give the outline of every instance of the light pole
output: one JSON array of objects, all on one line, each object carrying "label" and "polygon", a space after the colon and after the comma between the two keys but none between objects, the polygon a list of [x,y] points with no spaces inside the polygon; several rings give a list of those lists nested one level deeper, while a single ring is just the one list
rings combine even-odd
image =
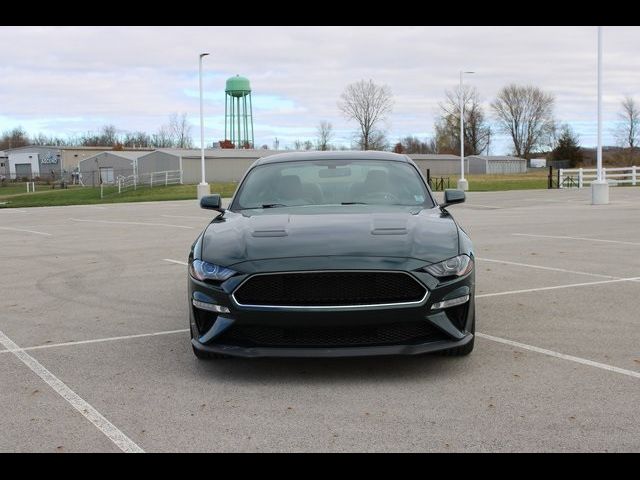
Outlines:
[{"label": "light pole", "polygon": [[204,135],[203,110],[203,98],[202,75],[202,59],[210,53],[201,53],[199,56],[199,86],[200,108],[200,126],[201,148],[201,183],[197,187],[197,198],[200,199],[205,196],[210,194],[210,185],[206,182],[205,171]]},{"label": "light pole", "polygon": [[470,71],[460,71],[459,101],[460,119],[460,149],[461,171],[461,176],[457,183],[457,188],[464,191],[468,190],[468,182],[465,178],[464,165],[464,103],[463,80],[463,74],[472,74],[476,72]]},{"label": "light pole", "polygon": [[592,204],[596,205],[609,204],[609,188],[607,180],[604,178],[602,166],[602,27],[598,25],[598,43],[597,66],[597,180],[591,183],[592,197]]}]

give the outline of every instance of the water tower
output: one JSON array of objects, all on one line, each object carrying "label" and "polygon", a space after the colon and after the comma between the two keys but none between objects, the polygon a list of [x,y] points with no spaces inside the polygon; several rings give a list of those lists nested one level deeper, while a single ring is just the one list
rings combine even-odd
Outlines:
[{"label": "water tower", "polygon": [[225,99],[225,138],[231,141],[236,148],[253,148],[254,142],[253,123],[250,82],[247,78],[237,75],[226,80]]}]

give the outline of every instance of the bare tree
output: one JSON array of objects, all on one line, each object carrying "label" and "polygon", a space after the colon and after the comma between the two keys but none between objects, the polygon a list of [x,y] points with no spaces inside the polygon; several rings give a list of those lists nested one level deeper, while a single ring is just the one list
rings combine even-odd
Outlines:
[{"label": "bare tree", "polygon": [[530,158],[531,154],[548,139],[549,133],[554,124],[553,119],[554,99],[553,95],[543,92],[540,88],[532,86],[520,86],[512,84],[502,88],[495,100],[491,105],[501,129],[505,133],[511,136],[514,147],[514,152],[518,157]]},{"label": "bare tree", "polygon": [[0,149],[6,149],[15,148],[23,146],[29,145],[29,139],[26,131],[21,127],[16,127],[11,130],[4,131],[0,139]]},{"label": "bare tree", "polygon": [[347,86],[338,103],[338,107],[346,118],[358,122],[360,129],[358,143],[363,150],[378,148],[384,138],[384,134],[379,130],[378,126],[392,110],[393,100],[390,88],[385,85],[377,85],[371,80],[362,80]]},{"label": "bare tree", "polygon": [[317,129],[317,150],[324,151],[332,149],[330,143],[333,137],[333,127],[331,123],[327,121],[321,121]]},{"label": "bare tree", "polygon": [[168,127],[163,125],[159,129],[156,133],[152,135],[152,142],[154,147],[159,148],[168,148],[173,147],[173,140],[169,131]]},{"label": "bare tree", "polygon": [[408,136],[403,138],[400,143],[402,152],[398,153],[417,154],[427,154],[436,152],[435,145],[433,140],[422,141],[418,138],[414,136]]},{"label": "bare tree", "polygon": [[621,102],[622,110],[618,115],[619,121],[617,126],[616,137],[623,147],[628,147],[630,151],[629,159],[632,166],[634,159],[634,153],[636,148],[640,142],[640,108],[632,97],[628,96]]},{"label": "bare tree", "polygon": [[303,143],[302,147],[303,145],[304,150],[308,151],[312,150],[314,145],[312,144],[314,143],[309,140],[307,140]]},{"label": "bare tree", "polygon": [[436,128],[442,148],[440,150],[459,155],[460,149],[460,96],[462,95],[464,114],[464,144],[465,154],[472,155],[479,155],[486,150],[490,137],[491,129],[486,120],[478,92],[474,87],[464,86],[462,92],[459,87],[451,91],[445,91],[446,98],[444,102],[440,103],[440,117],[437,123]]},{"label": "bare tree", "polygon": [[176,148],[193,148],[193,141],[191,135],[191,131],[192,127],[188,121],[186,112],[180,115],[174,113],[170,116],[168,129],[173,140],[173,143]]}]

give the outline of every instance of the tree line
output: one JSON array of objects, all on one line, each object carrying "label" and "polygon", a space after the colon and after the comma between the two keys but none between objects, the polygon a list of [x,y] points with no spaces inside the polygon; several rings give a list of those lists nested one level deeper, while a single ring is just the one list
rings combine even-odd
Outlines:
[{"label": "tree line", "polygon": [[[568,124],[559,122],[554,115],[555,97],[535,86],[510,84],[501,89],[490,105],[490,114],[494,122],[492,127],[489,122],[489,118],[481,104],[480,95],[475,87],[466,86],[445,91],[445,100],[439,103],[433,138],[421,140],[413,136],[405,137],[393,145],[392,150],[399,153],[421,153],[460,154],[460,116],[464,115],[463,137],[465,153],[469,155],[489,154],[494,128],[500,133],[509,137],[512,144],[512,155],[528,159],[539,153],[548,153],[551,160],[568,160],[572,166],[582,163],[583,155],[578,136]],[[389,149],[389,144],[386,138],[384,124],[392,110],[393,97],[389,86],[376,84],[371,80],[361,80],[346,87],[338,102],[338,108],[347,119],[355,122],[359,126],[354,135],[356,146],[364,150],[373,149]],[[629,151],[628,163],[633,164],[640,139],[640,109],[634,99],[628,96],[623,100],[614,133],[620,147]]]},{"label": "tree line", "polygon": [[[491,140],[496,132],[509,137],[512,143],[511,154],[529,159],[535,155],[546,152],[551,160],[568,160],[572,166],[580,164],[585,156],[578,137],[567,123],[560,123],[554,115],[555,97],[535,86],[510,84],[501,89],[489,106],[489,113],[485,112],[479,93],[475,87],[467,86],[446,90],[443,101],[438,104],[433,138],[421,139],[414,136],[407,136],[392,144],[388,138],[388,118],[393,109],[394,101],[390,86],[377,84],[370,79],[348,84],[336,104],[343,117],[357,125],[350,147],[336,147],[332,142],[335,137],[333,125],[327,121],[319,122],[315,139],[295,140],[292,146],[295,150],[331,150],[335,149],[390,150],[399,153],[422,154],[434,153],[460,155],[460,106],[462,102],[464,115],[464,148],[467,155],[491,154]],[[121,132],[112,125],[106,125],[99,131],[68,137],[47,136],[42,134],[31,137],[20,127],[5,131],[0,136],[0,150],[30,145],[83,146],[109,146],[115,148],[193,148],[192,129],[186,114],[173,113],[165,124],[152,134],[141,131]],[[622,102],[614,133],[620,147],[627,153],[629,164],[633,164],[640,141],[640,108],[632,97],[626,97]],[[221,140],[220,148],[234,147]],[[278,150],[280,141],[276,138],[273,147]]]},{"label": "tree line", "polygon": [[120,131],[113,125],[105,125],[97,132],[87,132],[83,134],[65,137],[57,136],[48,136],[41,133],[31,137],[21,126],[0,133],[0,150],[8,149],[31,145],[56,146],[64,147],[79,146],[85,146],[89,147],[98,146],[117,148],[193,148],[194,143],[191,136],[192,126],[188,121],[186,113],[174,113],[169,116],[168,122],[160,127],[155,133],[150,134],[143,131]]}]

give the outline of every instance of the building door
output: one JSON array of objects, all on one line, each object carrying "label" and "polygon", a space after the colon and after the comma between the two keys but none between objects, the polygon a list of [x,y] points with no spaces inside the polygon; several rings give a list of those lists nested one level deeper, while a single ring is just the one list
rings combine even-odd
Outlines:
[{"label": "building door", "polygon": [[16,178],[21,178],[26,177],[30,179],[31,179],[32,175],[32,167],[30,163],[22,163],[20,164],[15,164],[15,170]]},{"label": "building door", "polygon": [[101,183],[112,184],[114,183],[114,174],[113,167],[100,167],[100,175]]}]

